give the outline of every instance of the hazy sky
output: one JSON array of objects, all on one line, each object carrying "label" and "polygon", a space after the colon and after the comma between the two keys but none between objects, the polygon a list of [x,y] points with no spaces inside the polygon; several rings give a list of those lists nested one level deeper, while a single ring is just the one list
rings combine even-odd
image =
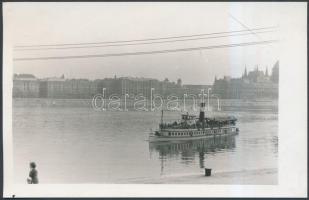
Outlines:
[{"label": "hazy sky", "polygon": [[[4,3],[4,26],[9,34],[12,45],[40,45],[51,44],[101,42],[177,36],[243,30],[247,27],[251,29],[256,28],[274,26],[279,27],[273,32],[219,38],[213,39],[142,45],[91,48],[23,51],[12,50],[14,58],[29,57],[78,55],[135,52],[140,51],[151,51],[216,45],[247,42],[257,42],[265,40],[278,39],[278,33],[290,16],[285,11],[297,12],[292,3],[172,3],[129,3],[125,2],[117,3],[32,3],[22,2],[20,3]],[[241,76],[245,66],[250,70],[257,65],[264,70],[268,65],[269,71],[279,57],[279,50],[276,43],[252,46],[190,51],[159,54],[113,57],[96,58],[14,61],[13,66],[14,73],[31,73],[40,78],[44,77],[64,75],[68,78],[87,78],[92,79],[117,76],[150,77],[162,80],[166,77],[173,81],[181,78],[184,84],[211,84],[216,76],[221,77],[228,75],[235,77]],[[238,20],[233,19],[230,15]]]}]

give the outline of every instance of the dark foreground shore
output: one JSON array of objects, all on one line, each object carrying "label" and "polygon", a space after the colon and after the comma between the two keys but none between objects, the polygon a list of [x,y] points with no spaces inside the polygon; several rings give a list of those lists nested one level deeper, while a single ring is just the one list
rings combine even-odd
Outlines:
[{"label": "dark foreground shore", "polygon": [[210,177],[205,177],[204,174],[187,174],[175,176],[162,176],[161,178],[151,179],[145,178],[133,179],[120,182],[123,183],[135,183],[158,184],[223,184],[228,185],[226,184],[249,185],[274,185],[278,184],[278,174],[277,169],[273,168],[266,168],[264,169],[245,170],[235,171],[226,171],[218,172],[214,171]]}]

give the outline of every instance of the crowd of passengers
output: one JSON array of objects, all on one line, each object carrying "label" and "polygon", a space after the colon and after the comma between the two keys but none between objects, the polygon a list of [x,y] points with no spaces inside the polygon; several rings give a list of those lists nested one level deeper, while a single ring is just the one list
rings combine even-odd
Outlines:
[{"label": "crowd of passengers", "polygon": [[193,124],[189,124],[185,121],[178,122],[176,121],[172,123],[166,123],[160,124],[160,128],[163,129],[170,129],[168,128],[177,129],[200,129],[204,127],[205,128],[221,127],[229,125],[235,125],[235,121],[234,120],[224,121],[209,120],[205,120],[203,125],[203,122],[197,121]]}]

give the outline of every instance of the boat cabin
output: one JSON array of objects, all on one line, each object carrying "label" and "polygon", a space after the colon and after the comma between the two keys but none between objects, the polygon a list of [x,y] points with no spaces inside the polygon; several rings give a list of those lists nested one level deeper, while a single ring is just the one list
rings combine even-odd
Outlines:
[{"label": "boat cabin", "polygon": [[182,120],[193,120],[197,117],[195,115],[183,114],[182,115]]}]

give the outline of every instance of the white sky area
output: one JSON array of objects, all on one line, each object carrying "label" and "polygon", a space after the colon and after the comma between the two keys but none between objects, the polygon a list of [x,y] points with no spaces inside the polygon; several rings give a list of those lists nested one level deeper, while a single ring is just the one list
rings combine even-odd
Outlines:
[{"label": "white sky area", "polygon": [[[246,29],[243,25],[251,29],[256,28],[274,26],[279,27],[272,32],[201,40],[127,46],[71,49],[64,49],[17,51],[12,48],[13,58],[100,54],[119,53],[186,48],[248,42],[257,42],[267,40],[278,40],[280,31],[290,17],[287,12],[298,12],[293,3],[230,3],[226,2],[216,3],[191,3],[187,2],[179,3],[169,3],[121,2],[115,3],[103,2],[81,3],[39,3],[18,2],[20,3],[4,3],[4,24],[12,47],[18,45],[34,45],[102,42],[179,36],[188,35],[241,30]],[[83,78],[94,79],[117,76],[147,77],[162,80],[167,77],[170,81],[175,81],[181,77],[183,84],[212,84],[216,75],[219,79],[225,75],[240,78],[246,65],[248,71],[253,70],[257,64],[264,71],[268,65],[269,73],[274,64],[279,58],[280,51],[276,43],[251,46],[177,52],[160,54],[89,58],[41,60],[14,60],[13,73],[30,73],[40,78],[65,75],[66,78]],[[228,15],[234,16],[238,22]]]}]

